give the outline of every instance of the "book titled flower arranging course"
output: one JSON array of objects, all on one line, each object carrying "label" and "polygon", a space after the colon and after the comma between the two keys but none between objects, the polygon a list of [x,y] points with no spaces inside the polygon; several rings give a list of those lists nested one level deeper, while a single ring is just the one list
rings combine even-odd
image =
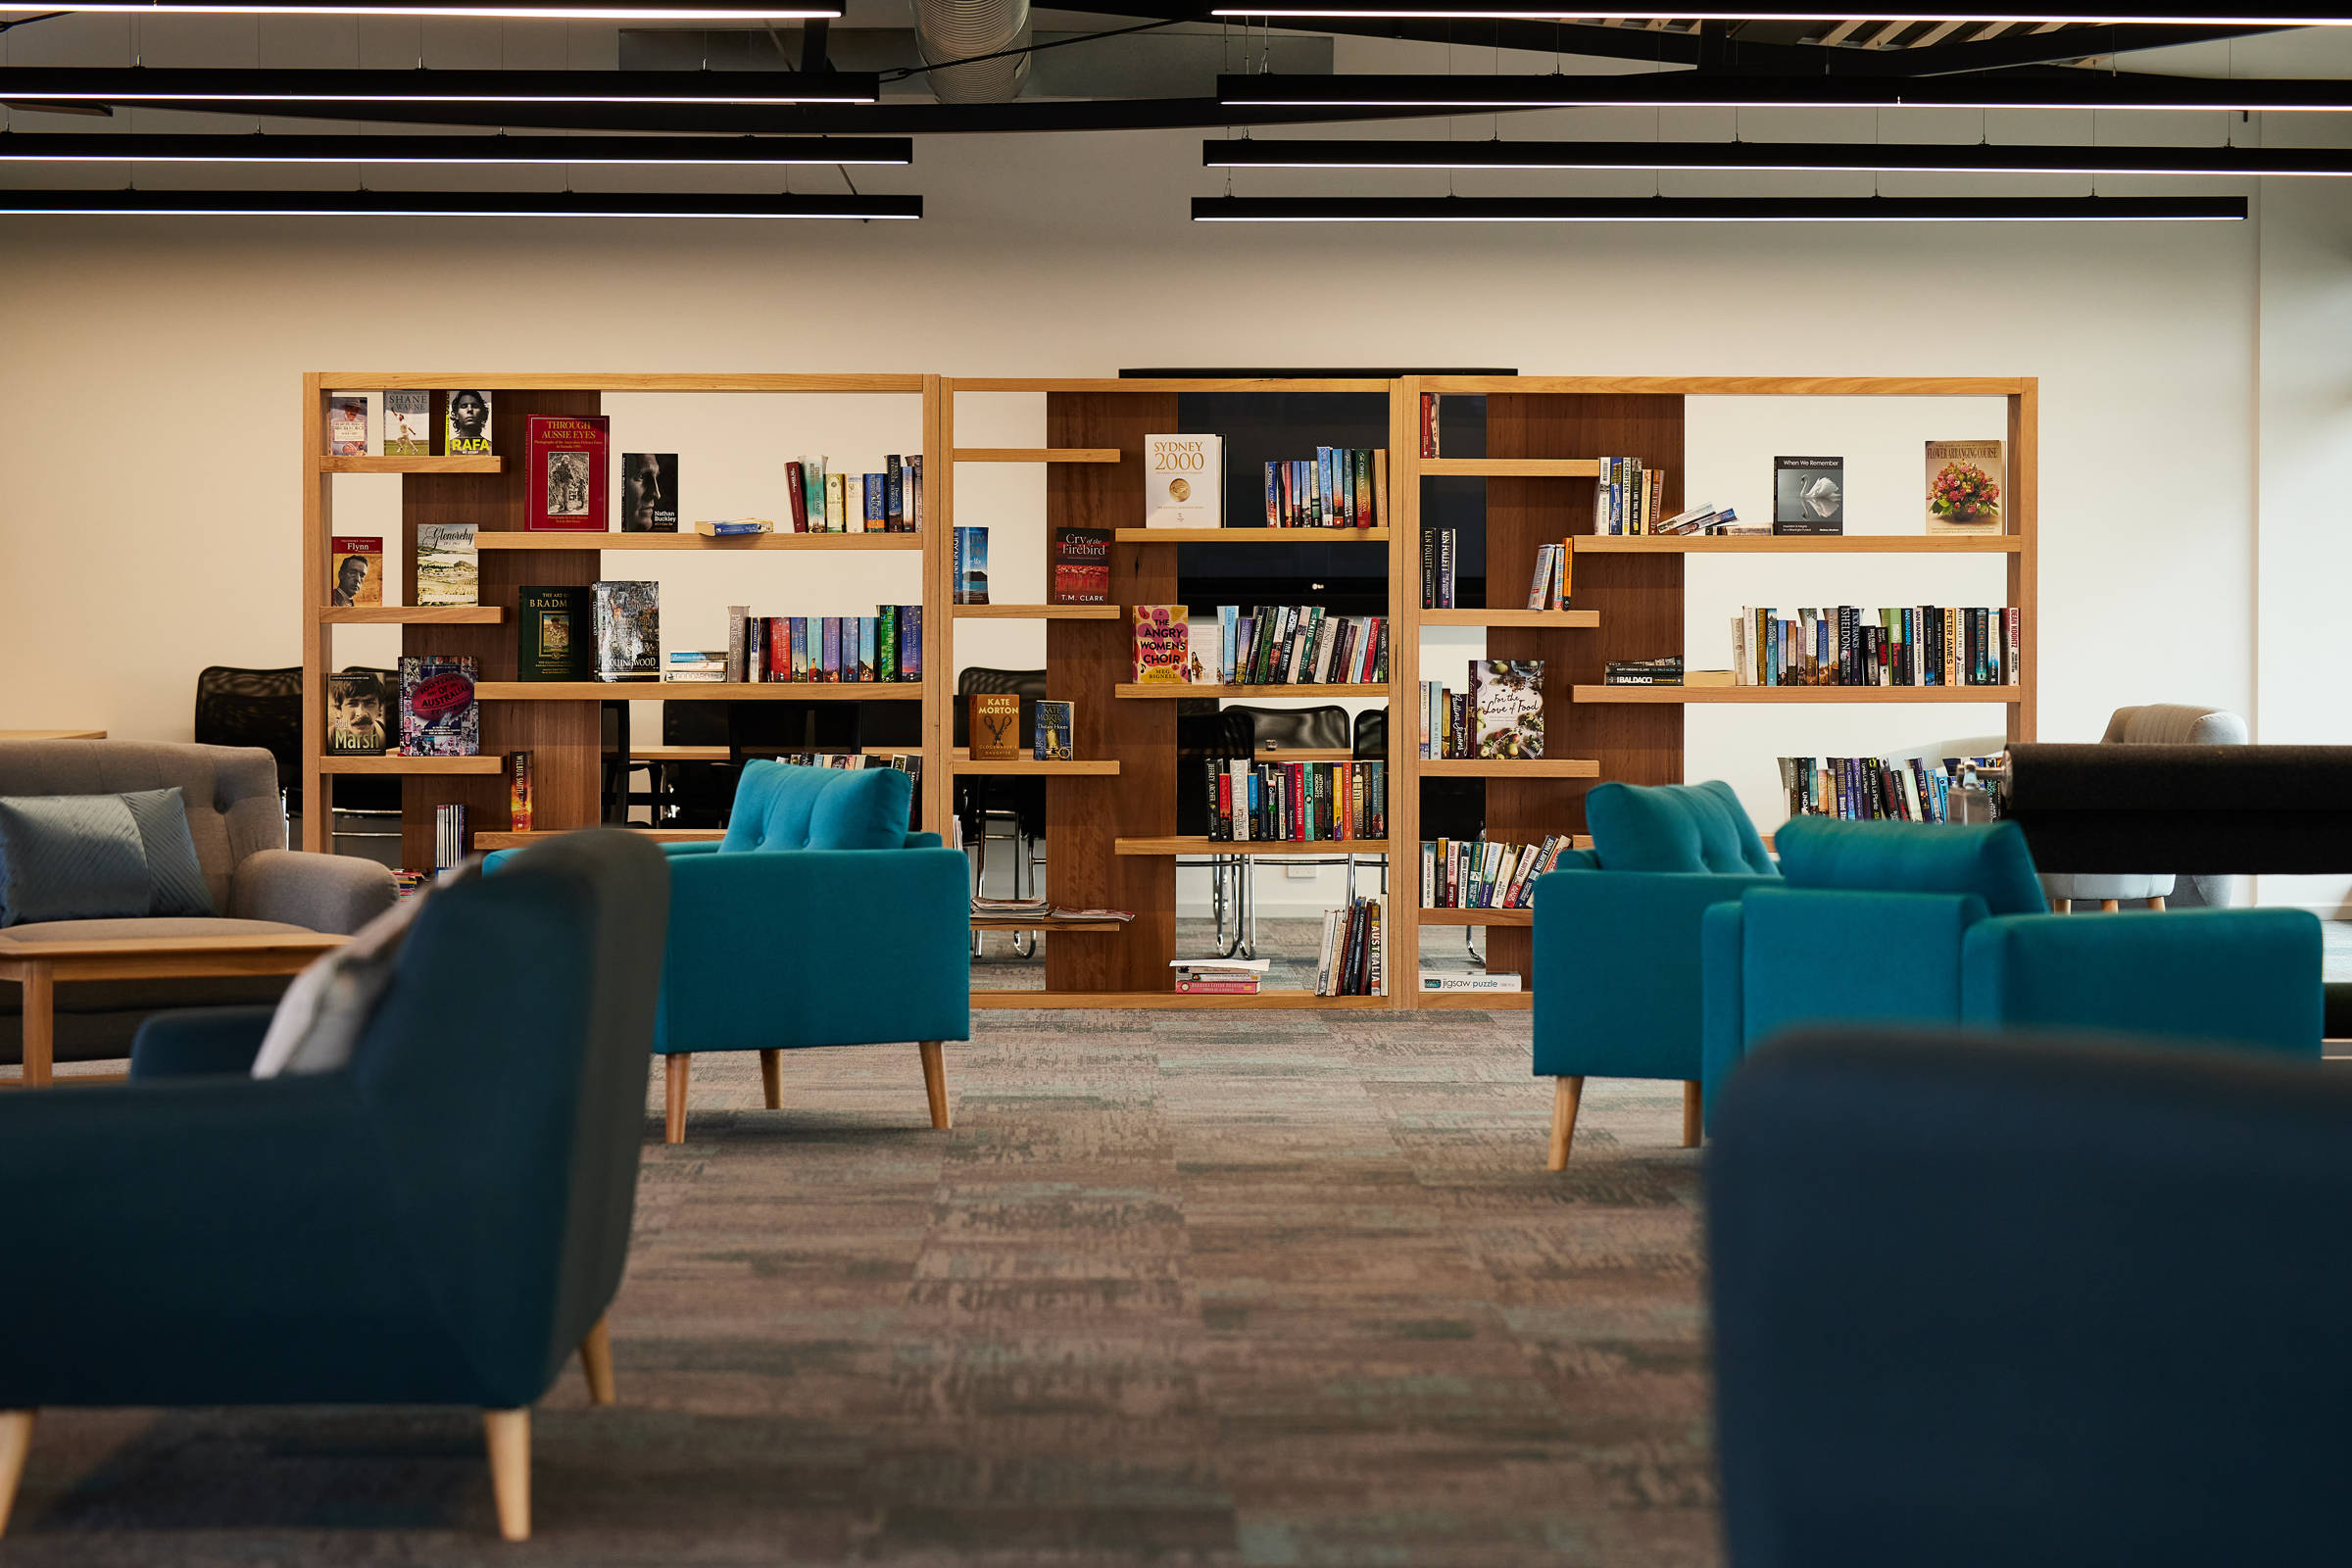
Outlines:
[{"label": "book titled flower arranging course", "polygon": [[1932,534],[1994,534],[2003,530],[2004,443],[1997,440],[1979,441],[1930,441],[1926,443],[1926,531]]}]

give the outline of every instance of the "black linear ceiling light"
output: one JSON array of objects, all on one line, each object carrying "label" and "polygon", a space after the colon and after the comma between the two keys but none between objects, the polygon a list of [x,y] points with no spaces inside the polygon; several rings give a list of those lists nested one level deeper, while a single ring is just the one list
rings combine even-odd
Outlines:
[{"label": "black linear ceiling light", "polygon": [[229,106],[371,103],[757,106],[807,104],[872,104],[879,100],[878,74],[871,73],[827,74],[682,71],[320,70],[280,72],[261,69],[122,68],[0,68],[0,101],[50,103],[94,102],[127,105]]},{"label": "black linear ceiling light", "polygon": [[1754,0],[1737,5],[1700,3],[1653,11],[1616,7],[1592,9],[1477,0],[1267,0],[1258,4],[1213,4],[1207,14],[1218,17],[1412,20],[1483,20],[1589,23],[1615,20],[1632,22],[1717,21],[1994,23],[2030,24],[2288,26],[2352,25],[2352,10],[2263,7],[2261,15],[2216,14],[2206,7],[2184,5],[2172,12],[2146,5],[2095,15],[2080,8],[2034,13],[2001,5],[1896,13],[1856,10],[1795,0],[1783,4]]},{"label": "black linear ceiling light", "polygon": [[0,216],[242,216],[274,217],[354,216],[408,218],[600,218],[919,220],[923,209],[921,196],[833,196],[533,192],[243,191],[123,190],[0,190]]},{"label": "black linear ceiling light", "polygon": [[1981,221],[1993,222],[2243,220],[2248,215],[2243,198],[2112,198],[2094,197],[1980,199],[1921,198],[1524,198],[1195,197],[1191,214],[1195,222],[1773,222]]},{"label": "black linear ceiling light", "polygon": [[283,4],[261,0],[58,0],[48,4],[0,3],[0,16],[32,12],[124,14],[140,16],[206,15],[404,17],[454,17],[502,20],[681,21],[727,22],[838,19],[844,15],[840,4],[821,1],[800,5],[710,2],[667,5],[652,0],[631,4],[599,4],[594,0],[300,0]]},{"label": "black linear ceiling light", "polygon": [[[1749,172],[1930,172],[1983,173],[2209,175],[2245,177],[2352,175],[2352,149],[2275,149],[2230,146],[2191,147],[1707,142],[1441,141],[1243,139],[1205,141],[1202,162],[1209,168],[1524,170],[1696,170]],[[0,158],[6,158],[7,139],[0,136]]]},{"label": "black linear ceiling light", "polygon": [[1220,74],[1219,97],[1226,106],[1426,108],[1434,112],[1570,107],[1904,107],[2107,110],[2339,112],[2352,110],[2352,80],[2216,79],[2082,71],[2050,72],[2032,75],[1905,77],[1752,75],[1675,70],[1596,76],[1553,74],[1453,75],[1362,74],[1358,75]]},{"label": "black linear ceiling light", "polygon": [[772,166],[910,165],[910,137],[702,137],[384,135],[104,134],[0,132],[0,163],[203,163],[279,165],[369,163],[506,166],[557,165],[768,167]]}]

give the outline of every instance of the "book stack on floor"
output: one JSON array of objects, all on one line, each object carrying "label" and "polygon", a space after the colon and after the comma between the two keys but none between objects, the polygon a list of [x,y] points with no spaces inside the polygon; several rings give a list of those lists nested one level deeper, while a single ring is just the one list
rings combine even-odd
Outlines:
[{"label": "book stack on floor", "polygon": [[1387,830],[1387,784],[1385,762],[1378,760],[1319,762],[1256,762],[1242,759],[1210,759],[1204,764],[1210,839],[1221,842],[1338,842],[1385,839]]},{"label": "book stack on floor", "polygon": [[1388,455],[1386,449],[1353,449],[1323,446],[1312,460],[1269,461],[1263,465],[1265,524],[1269,528],[1352,528],[1386,526],[1388,521]]},{"label": "book stack on floor", "polygon": [[1722,536],[1750,535],[1768,535],[1773,531],[1768,524],[1743,524],[1733,507],[1717,508],[1710,505],[1691,509],[1660,521],[1649,532],[1662,536],[1698,535]]},{"label": "book stack on floor", "polygon": [[1614,686],[1683,686],[1685,673],[1682,656],[1674,655],[1644,660],[1604,662],[1603,684]]},{"label": "book stack on floor", "polygon": [[1742,685],[1885,686],[2017,685],[2021,679],[2021,617],[2014,608],[1954,609],[1929,606],[1872,610],[1842,606],[1800,610],[1747,609],[1733,621],[1733,665]]},{"label": "book stack on floor", "polygon": [[806,456],[785,465],[793,529],[797,533],[920,533],[923,515],[921,496],[922,455],[904,458],[895,454],[884,457],[882,470],[857,473],[831,471],[823,455]]},{"label": "book stack on floor", "polygon": [[1442,839],[1421,842],[1421,881],[1425,908],[1532,908],[1534,879],[1555,868],[1561,855],[1572,846],[1568,835],[1546,835],[1541,844],[1513,844],[1481,838],[1469,841]]},{"label": "book stack on floor", "polygon": [[1985,759],[1945,758],[1936,765],[1920,757],[1904,759],[1784,757],[1777,761],[1791,815],[1825,815],[1850,820],[1897,820],[1943,822],[1951,820],[1951,793],[1964,788],[1969,771],[1985,763]]},{"label": "book stack on floor", "polygon": [[441,804],[434,808],[435,844],[434,864],[436,871],[445,870],[462,862],[466,855],[466,808],[461,804]]},{"label": "book stack on floor", "polygon": [[1326,911],[1316,973],[1315,994],[1319,996],[1386,996],[1382,901],[1369,897],[1354,899],[1348,906]]},{"label": "book stack on floor", "polygon": [[[822,684],[920,682],[922,675],[922,613],[920,605],[883,605],[870,616],[754,616],[746,606],[729,607],[729,638],[722,678],[735,682]],[[682,661],[673,653],[669,678],[707,678],[709,653],[697,653]]]},{"label": "book stack on floor", "polygon": [[1262,978],[1271,960],[1204,957],[1173,960],[1174,988],[1179,993],[1222,995],[1258,995]]},{"label": "book stack on floor", "polygon": [[1468,691],[1455,692],[1435,681],[1420,683],[1419,757],[1423,760],[1512,759],[1532,760],[1544,757],[1544,661],[1470,661]]}]

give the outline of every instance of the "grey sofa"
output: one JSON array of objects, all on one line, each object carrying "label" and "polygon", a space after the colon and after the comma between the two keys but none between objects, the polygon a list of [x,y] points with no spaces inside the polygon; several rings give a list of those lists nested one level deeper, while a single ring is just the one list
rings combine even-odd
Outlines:
[{"label": "grey sofa", "polygon": [[[2153,907],[2227,907],[2233,902],[2235,877],[2225,875],[2176,876],[2162,873],[2045,873],[2041,878],[2045,895],[2062,909],[2081,902],[2149,902]],[[2243,716],[2188,705],[2145,705],[2119,709],[2112,715],[2100,744],[2144,745],[2247,745],[2250,730]]]},{"label": "grey sofa", "polygon": [[[373,861],[288,851],[275,760],[263,749],[101,740],[0,743],[0,796],[99,794],[180,787],[190,831],[219,916],[159,917],[33,923],[7,928],[6,936],[18,942],[252,933],[299,929],[348,934],[393,905],[397,893],[390,871]],[[56,988],[56,1056],[60,1061],[126,1057],[137,1026],[148,1013],[165,1008],[273,1002],[288,982],[282,977],[69,983]],[[0,1063],[22,1060],[21,995],[15,982],[0,982]]]}]

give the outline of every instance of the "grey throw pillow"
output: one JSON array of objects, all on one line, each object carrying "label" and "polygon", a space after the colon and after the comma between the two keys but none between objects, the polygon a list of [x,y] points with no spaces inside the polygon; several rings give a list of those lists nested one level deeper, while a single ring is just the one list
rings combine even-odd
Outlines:
[{"label": "grey throw pillow", "polygon": [[181,791],[175,788],[122,795],[0,797],[0,927],[47,921],[174,914],[212,915],[216,912],[185,819]]}]

